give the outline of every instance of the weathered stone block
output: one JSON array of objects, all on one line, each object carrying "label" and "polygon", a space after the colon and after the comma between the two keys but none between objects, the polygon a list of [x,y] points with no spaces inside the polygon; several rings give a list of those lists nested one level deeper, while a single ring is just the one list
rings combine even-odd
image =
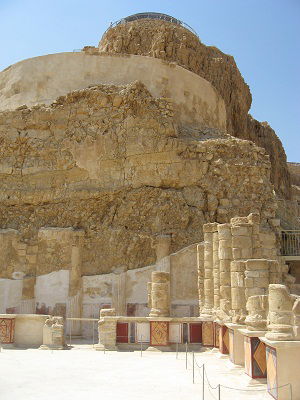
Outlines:
[{"label": "weathered stone block", "polygon": [[248,288],[252,288],[254,286],[254,282],[252,278],[246,277],[244,280],[245,287]]},{"label": "weathered stone block", "polygon": [[252,249],[250,248],[242,248],[241,251],[241,258],[246,259],[248,259],[252,257]]},{"label": "weathered stone block", "polygon": [[235,248],[243,248],[241,249],[248,248],[252,248],[252,244],[251,237],[243,236],[233,236],[232,241],[232,246]]},{"label": "weathered stone block", "polygon": [[232,251],[233,259],[237,260],[242,258],[242,253],[240,248],[233,248]]},{"label": "weathered stone block", "polygon": [[230,224],[226,223],[227,224],[219,224],[217,228],[218,229],[219,237],[220,240],[227,240],[231,241],[232,236],[231,231]]},{"label": "weathered stone block", "polygon": [[252,288],[246,288],[245,291],[246,298],[250,297],[251,296],[261,295],[265,295],[267,291],[265,288],[262,288],[254,287]]},{"label": "weathered stone block", "polygon": [[254,285],[254,287],[262,287],[266,288],[268,287],[270,282],[269,283],[269,278],[259,277],[260,278],[255,278],[253,279]]},{"label": "weathered stone block", "polygon": [[227,272],[225,271],[229,272],[230,270],[231,260],[227,260],[221,259],[220,258],[219,267],[220,272]]},{"label": "weathered stone block", "polygon": [[228,272],[220,272],[220,285],[230,285],[231,281],[230,273]]},{"label": "weathered stone block", "polygon": [[238,272],[231,272],[231,286],[234,287],[243,287],[244,285],[244,279],[243,274],[242,274]]},{"label": "weathered stone block", "polygon": [[231,228],[231,232],[234,237],[237,236],[244,236],[248,237],[251,233],[252,228],[249,226],[232,226]]},{"label": "weathered stone block", "polygon": [[226,248],[222,247],[219,247],[219,251],[218,254],[220,261],[221,259],[226,260],[231,260],[233,257],[232,253],[232,249],[230,247]]}]

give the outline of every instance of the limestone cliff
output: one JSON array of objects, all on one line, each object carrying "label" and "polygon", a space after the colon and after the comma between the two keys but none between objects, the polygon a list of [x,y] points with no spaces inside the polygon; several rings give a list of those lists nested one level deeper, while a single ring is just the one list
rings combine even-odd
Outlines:
[{"label": "limestone cliff", "polygon": [[205,45],[192,33],[183,27],[164,21],[143,19],[118,25],[108,30],[99,43],[99,52],[135,54],[159,58],[176,63],[199,75],[212,83],[225,101],[227,112],[227,127],[228,133],[237,137],[254,141],[257,145],[265,148],[270,157],[272,168],[271,176],[274,186],[280,197],[291,198],[291,187],[285,152],[279,139],[270,127],[253,119],[248,113],[251,105],[251,94],[248,86],[243,79],[232,56],[225,54],[215,47]]}]

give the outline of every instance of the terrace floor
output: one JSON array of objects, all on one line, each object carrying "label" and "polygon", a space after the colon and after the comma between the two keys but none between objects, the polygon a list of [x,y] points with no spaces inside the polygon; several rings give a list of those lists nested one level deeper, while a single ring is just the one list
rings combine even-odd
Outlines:
[{"label": "terrace floor", "polygon": [[[142,353],[142,358],[139,351],[129,352],[107,352],[95,351],[89,344],[75,344],[71,350],[61,351],[45,351],[34,349],[25,350],[5,349],[0,352],[0,400],[84,400],[97,399],[114,400],[118,399],[143,400],[153,399],[158,400],[171,400],[202,399],[202,371],[195,364],[195,385],[192,381],[192,353],[188,354],[188,367],[186,371],[185,353],[179,353],[176,359],[176,352],[156,352],[146,351]],[[271,396],[266,393],[266,380],[253,380],[245,374],[243,368],[235,366],[230,362],[227,356],[221,356],[217,350],[204,350],[195,354],[195,359],[198,365],[205,363],[207,377],[213,387],[221,383],[220,399],[235,399],[242,400],[250,399],[261,400],[266,399],[271,400]],[[218,389],[210,389],[205,379],[205,400],[219,399]],[[246,390],[244,391],[223,388],[223,386]]]}]

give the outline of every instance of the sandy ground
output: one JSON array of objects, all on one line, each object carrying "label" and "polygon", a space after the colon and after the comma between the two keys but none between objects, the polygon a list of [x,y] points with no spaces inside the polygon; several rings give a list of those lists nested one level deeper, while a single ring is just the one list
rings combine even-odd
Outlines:
[{"label": "sandy ground", "polygon": [[[0,400],[7,400],[82,400],[97,399],[114,400],[118,399],[143,400],[151,399],[164,400],[202,399],[202,372],[195,366],[195,384],[192,383],[192,354],[188,358],[188,369],[185,368],[185,354],[180,352],[177,360],[175,353],[143,352],[142,358],[139,352],[104,352],[94,351],[90,346],[82,345],[67,351],[15,350],[3,350],[0,354]],[[234,366],[226,357],[222,356],[215,350],[195,354],[195,358],[199,366],[205,362],[207,376],[212,386],[221,385],[248,390],[250,391],[238,391],[221,387],[221,399],[240,400],[249,399],[262,400],[271,398],[266,392],[266,386],[265,381],[252,380],[244,373],[243,368]],[[210,389],[205,380],[205,400],[211,400],[218,399],[218,389]]]}]

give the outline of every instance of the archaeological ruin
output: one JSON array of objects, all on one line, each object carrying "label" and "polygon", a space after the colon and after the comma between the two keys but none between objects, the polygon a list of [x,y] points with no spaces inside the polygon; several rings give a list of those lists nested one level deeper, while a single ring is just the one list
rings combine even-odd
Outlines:
[{"label": "archaeological ruin", "polygon": [[0,171],[1,177],[0,228],[0,341],[3,347],[37,348],[49,350],[69,349],[70,337],[98,338],[95,350],[128,350],[138,348],[141,341],[153,351],[182,350],[186,342],[196,351],[200,346],[215,347],[234,364],[245,366],[245,373],[254,379],[267,378],[269,394],[278,400],[287,399],[287,384],[292,387],[295,399],[300,399],[300,380],[297,374],[300,354],[300,165],[288,162],[280,140],[269,124],[256,121],[250,114],[251,94],[232,57],[211,46],[205,46],[190,27],[175,18],[163,14],[145,13],[124,18],[108,28],[97,47],[87,46],[80,51],[45,55],[21,61],[0,72]]}]

